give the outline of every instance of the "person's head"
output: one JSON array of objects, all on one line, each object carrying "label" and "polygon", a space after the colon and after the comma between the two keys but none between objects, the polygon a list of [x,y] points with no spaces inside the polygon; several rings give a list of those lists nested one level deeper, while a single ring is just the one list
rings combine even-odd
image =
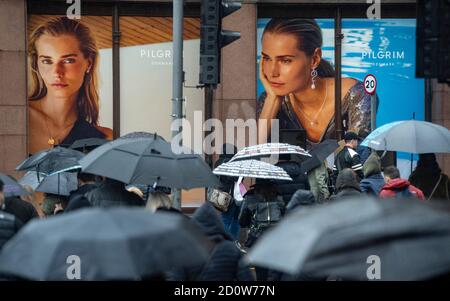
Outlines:
[{"label": "person's head", "polygon": [[42,206],[42,210],[45,216],[49,216],[54,215],[56,205],[59,204],[61,205],[63,209],[67,206],[68,200],[68,198],[64,196],[53,194],[46,193],[44,197],[43,203]]},{"label": "person's head", "polygon": [[255,195],[259,196],[266,200],[270,200],[276,198],[278,194],[279,196],[278,188],[275,182],[274,182],[270,180],[261,179],[257,179],[256,183],[252,186],[254,189]]},{"label": "person's head", "polygon": [[4,195],[3,191],[4,187],[4,184],[2,180],[0,180],[0,206],[2,206],[4,201]]},{"label": "person's head", "polygon": [[330,63],[322,59],[322,31],[314,19],[288,19],[274,18],[269,21],[264,30],[262,38],[262,50],[261,57],[263,65],[263,72],[270,82],[281,85],[271,86],[281,95],[285,95],[305,90],[307,88],[311,87],[313,70],[316,70],[319,77],[334,77],[334,70]]},{"label": "person's head", "polygon": [[350,146],[354,149],[356,149],[358,145],[358,140],[359,138],[357,134],[353,132],[349,131],[350,132],[346,132],[344,136],[344,140],[346,145]]},{"label": "person's head", "polygon": [[427,153],[423,154],[419,154],[419,159],[417,163],[417,169],[422,169],[430,171],[437,173],[441,173],[441,170],[438,163],[436,159],[436,155],[433,153]]},{"label": "person's head", "polygon": [[170,198],[166,193],[158,191],[154,192],[149,193],[148,199],[147,201],[146,208],[150,209],[154,213],[157,209],[162,207],[168,209],[172,208],[173,206],[172,202]]},{"label": "person's head", "polygon": [[30,36],[28,51],[31,68],[31,82],[32,86],[29,100],[38,100],[49,94],[56,98],[76,97],[78,114],[81,119],[85,119],[92,124],[97,125],[99,112],[97,85],[97,69],[99,52],[94,38],[88,27],[78,21],[63,17],[58,17],[50,20],[36,28]]},{"label": "person's head", "polygon": [[338,176],[336,180],[336,184],[335,184],[337,192],[339,192],[346,188],[352,188],[360,191],[360,189],[359,180],[357,175],[352,169],[346,168],[339,172]]},{"label": "person's head", "polygon": [[394,166],[389,166],[385,168],[383,172],[384,174],[384,178],[386,183],[387,183],[392,179],[400,178],[400,173],[399,169]]},{"label": "person's head", "polygon": [[91,183],[95,183],[96,181],[97,176],[93,174],[81,172],[80,172],[77,174],[78,184],[80,186]]}]

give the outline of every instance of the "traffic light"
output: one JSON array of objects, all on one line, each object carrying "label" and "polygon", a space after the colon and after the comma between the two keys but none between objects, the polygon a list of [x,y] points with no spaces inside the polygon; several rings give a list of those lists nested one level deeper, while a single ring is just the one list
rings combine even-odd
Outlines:
[{"label": "traffic light", "polygon": [[200,53],[200,84],[216,86],[220,81],[220,71],[221,49],[227,45],[240,38],[240,33],[234,31],[222,30],[222,19],[228,15],[238,10],[241,6],[241,2],[221,0],[202,0],[201,7],[201,30]]},{"label": "traffic light", "polygon": [[416,77],[431,78],[436,78],[441,82],[445,82],[450,83],[450,0],[417,0],[417,16],[416,39]]}]

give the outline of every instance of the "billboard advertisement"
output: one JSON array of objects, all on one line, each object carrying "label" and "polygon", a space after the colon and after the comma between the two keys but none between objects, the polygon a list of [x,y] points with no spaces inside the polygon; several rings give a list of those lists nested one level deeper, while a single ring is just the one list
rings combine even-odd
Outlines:
[{"label": "billboard advertisement", "polygon": [[[342,32],[344,36],[342,43],[342,112],[344,130],[370,130],[370,96],[364,91],[362,82],[367,75],[372,74],[377,79],[377,88],[376,92],[378,103],[376,115],[376,127],[395,121],[413,119],[424,120],[424,80],[415,78],[415,19],[381,19],[377,20],[361,19],[342,19]],[[269,70],[269,63],[264,73],[273,72],[271,79],[279,90],[288,86],[291,79],[297,83],[290,91],[289,100],[281,105],[280,128],[302,128],[306,130],[309,147],[324,139],[332,137],[334,129],[334,79],[330,74],[317,78],[327,78],[325,88],[323,83],[312,92],[311,81],[302,83],[302,77],[311,78],[302,68],[302,64],[315,64],[306,57],[295,66],[295,59],[280,63],[278,70]],[[321,48],[321,57],[334,66],[334,19],[317,19],[302,23],[294,22],[300,19],[281,19],[278,24],[272,23],[268,31],[270,39],[263,39],[263,32],[271,19],[258,19],[257,39],[258,71],[264,55],[265,48],[274,53],[280,50],[273,46],[284,41],[274,39],[274,33],[280,32],[291,33],[299,32],[302,41],[296,40],[294,47]],[[258,77],[257,92],[258,97],[257,114],[259,117],[264,108],[265,88],[264,83]],[[403,170],[402,165],[409,167],[410,154],[398,153],[398,166]],[[316,38],[319,26],[322,37],[322,45]],[[296,67],[299,75],[291,74]],[[280,52],[290,50],[284,46]],[[327,93],[328,99],[322,100]],[[312,52],[310,58],[315,59]],[[264,59],[271,60],[272,56]]]}]

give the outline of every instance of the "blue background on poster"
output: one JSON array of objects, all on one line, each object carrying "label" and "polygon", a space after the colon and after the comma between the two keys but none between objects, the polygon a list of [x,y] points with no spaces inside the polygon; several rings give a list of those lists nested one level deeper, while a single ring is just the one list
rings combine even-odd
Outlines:
[{"label": "blue background on poster", "polygon": [[[342,51],[342,76],[355,78],[362,81],[368,73],[375,75],[378,83],[377,92],[380,102],[377,114],[377,127],[395,121],[412,119],[414,112],[416,120],[424,120],[424,80],[415,78],[415,46],[416,19],[383,19],[379,20],[359,19],[342,19],[342,30],[344,37]],[[323,45],[322,50],[324,58],[334,63],[334,19],[315,19],[322,29],[323,39]],[[261,50],[261,39],[263,30],[269,19],[258,19],[257,44],[258,69]],[[259,96],[264,90],[258,78],[257,90]],[[410,154],[398,153],[398,158],[410,159]]]}]

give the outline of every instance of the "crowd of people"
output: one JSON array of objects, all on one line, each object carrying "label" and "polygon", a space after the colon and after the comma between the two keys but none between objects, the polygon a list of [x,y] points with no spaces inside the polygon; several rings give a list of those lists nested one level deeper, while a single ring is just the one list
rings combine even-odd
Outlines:
[{"label": "crowd of people", "polygon": [[[22,227],[33,219],[48,218],[56,214],[65,214],[88,207],[98,207],[135,206],[144,208],[154,213],[163,211],[184,216],[201,228],[213,246],[208,262],[203,266],[198,266],[188,270],[168,271],[164,279],[173,280],[278,280],[290,279],[288,275],[257,267],[250,267],[242,260],[245,254],[268,229],[278,224],[289,212],[309,206],[325,206],[330,203],[351,197],[359,197],[362,201],[365,196],[384,198],[417,198],[425,202],[440,200],[450,201],[450,188],[448,176],[442,173],[434,154],[422,154],[414,171],[408,180],[401,178],[399,170],[393,165],[382,168],[380,158],[374,150],[363,161],[357,150],[360,136],[350,131],[344,135],[345,146],[336,154],[333,169],[327,168],[325,163],[307,172],[302,172],[301,163],[292,159],[290,155],[282,155],[277,165],[285,170],[293,180],[289,181],[257,179],[241,199],[235,192],[236,183],[239,179],[235,177],[219,176],[221,186],[217,188],[233,196],[227,209],[215,207],[213,202],[206,202],[191,216],[186,215],[173,205],[169,188],[148,186],[146,192],[135,186],[131,186],[115,180],[78,171],[78,188],[66,196],[45,193],[42,202],[37,203],[33,195],[18,197],[5,197],[3,193],[3,182],[0,182],[0,248],[19,231]],[[230,160],[232,155],[225,152],[215,164],[217,166]],[[308,280],[308,275],[301,276]]]}]

